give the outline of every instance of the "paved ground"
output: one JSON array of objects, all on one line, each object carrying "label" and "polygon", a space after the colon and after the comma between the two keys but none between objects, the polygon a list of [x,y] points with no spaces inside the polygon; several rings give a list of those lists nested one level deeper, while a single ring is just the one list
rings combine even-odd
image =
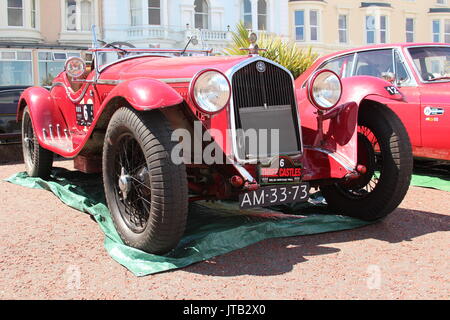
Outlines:
[{"label": "paved ground", "polygon": [[[422,188],[411,188],[402,206],[383,222],[356,230],[264,241],[246,248],[179,270],[141,278],[137,278],[109,257],[103,247],[103,235],[93,220],[85,214],[68,208],[49,192],[27,189],[0,181],[0,299],[69,299],[73,298],[92,299],[349,299],[449,299],[450,295],[450,193]],[[0,166],[0,180],[23,170],[22,164]],[[70,167],[71,162],[58,162],[57,166]]]}]

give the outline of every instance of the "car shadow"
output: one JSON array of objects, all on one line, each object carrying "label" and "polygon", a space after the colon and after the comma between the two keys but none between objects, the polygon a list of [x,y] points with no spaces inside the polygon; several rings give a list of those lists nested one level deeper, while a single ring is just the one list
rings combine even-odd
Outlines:
[{"label": "car shadow", "polygon": [[292,271],[295,265],[307,261],[311,257],[336,253],[342,251],[334,246],[337,244],[369,239],[374,239],[394,244],[406,241],[411,241],[420,236],[442,231],[450,231],[450,216],[428,212],[399,208],[387,218],[374,224],[356,229],[350,230],[303,236],[265,240],[242,249],[234,251],[188,267],[185,271],[203,275],[229,277],[243,275],[269,276],[282,274]]}]

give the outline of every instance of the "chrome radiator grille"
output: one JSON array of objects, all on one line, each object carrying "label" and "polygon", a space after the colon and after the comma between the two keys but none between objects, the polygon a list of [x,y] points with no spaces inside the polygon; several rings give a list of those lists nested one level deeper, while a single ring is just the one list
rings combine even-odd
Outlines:
[{"label": "chrome radiator grille", "polygon": [[[278,129],[280,133],[280,146],[279,151],[284,154],[297,153],[301,150],[301,142],[294,90],[291,76],[288,72],[281,68],[269,63],[261,61],[256,61],[245,66],[232,75],[232,88],[235,124],[236,128],[245,131],[249,129]],[[255,157],[249,153],[249,149],[245,142],[238,141],[238,152],[241,159],[247,159]],[[268,156],[273,156],[273,154],[268,154]]]}]

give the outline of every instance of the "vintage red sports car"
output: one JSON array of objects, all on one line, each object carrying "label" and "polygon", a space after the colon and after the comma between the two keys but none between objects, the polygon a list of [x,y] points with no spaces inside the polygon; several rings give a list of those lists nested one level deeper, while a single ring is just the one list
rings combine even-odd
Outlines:
[{"label": "vintage red sports car", "polygon": [[412,166],[411,148],[406,131],[397,116],[379,100],[387,102],[404,100],[401,94],[391,83],[372,77],[361,77],[341,80],[335,73],[325,70],[316,73],[301,90],[307,91],[308,100],[297,99],[292,74],[283,67],[258,55],[258,47],[254,42],[246,56],[211,56],[209,51],[146,49],[135,49],[130,45],[113,43],[95,47],[89,51],[91,58],[69,58],[64,72],[55,77],[51,91],[36,86],[26,90],[19,101],[18,118],[22,123],[25,164],[29,176],[49,177],[54,154],[74,159],[75,167],[84,172],[103,172],[105,195],[115,227],[125,243],[145,251],[159,254],[167,252],[176,246],[184,231],[189,202],[205,199],[214,200],[238,200],[242,208],[281,205],[308,200],[310,187],[321,188],[329,204],[341,213],[367,220],[379,219],[393,211],[400,203],[408,190]]},{"label": "vintage red sports car", "polygon": [[404,43],[402,44],[390,44],[373,46],[338,52],[323,57],[317,60],[314,65],[297,80],[297,85],[301,86],[316,71],[322,69],[331,69],[343,78],[362,75],[373,76],[386,79],[397,86],[405,96],[406,103],[399,101],[386,101],[380,100],[380,102],[388,105],[400,118],[408,131],[413,149],[413,155],[418,158],[425,158],[450,161],[450,141],[447,137],[450,131],[450,44],[424,43],[420,44]]}]

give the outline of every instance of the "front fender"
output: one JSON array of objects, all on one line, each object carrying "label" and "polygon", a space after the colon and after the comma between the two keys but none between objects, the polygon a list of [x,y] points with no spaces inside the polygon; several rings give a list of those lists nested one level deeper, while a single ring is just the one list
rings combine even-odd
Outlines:
[{"label": "front fender", "polygon": [[[358,116],[361,103],[366,100],[370,100],[387,105],[391,101],[404,101],[404,96],[397,88],[390,83],[382,79],[368,76],[357,76],[354,77],[342,79],[343,91],[342,95],[337,107],[329,113],[324,115],[324,133],[323,138],[318,135],[317,126],[309,126],[309,128],[303,128],[303,134],[309,136],[310,143],[314,141],[306,154],[309,171],[311,175],[310,180],[333,178],[341,178],[346,175],[355,171],[358,164],[357,153]],[[319,172],[316,168],[321,166],[318,161],[321,159],[335,165],[329,167],[330,169],[325,172]],[[322,142],[316,141],[321,138]],[[316,154],[311,154],[312,150]]]},{"label": "front fender", "polygon": [[[394,85],[382,79],[369,76],[356,76],[342,79],[343,91],[339,104],[343,104],[351,102],[355,102],[358,106],[364,100],[370,97],[376,101],[380,100],[384,101],[389,100],[404,101],[404,96]],[[389,91],[388,88],[394,88],[397,90]]]},{"label": "front fender", "polygon": [[331,112],[334,116],[329,116],[330,120],[330,130],[335,138],[336,142],[340,145],[344,145],[348,143],[356,130],[358,119],[359,108],[363,100],[370,100],[385,104],[392,100],[399,101],[404,101],[404,95],[394,86],[385,80],[369,76],[357,76],[348,78],[342,79],[343,93],[338,106]]},{"label": "front fender", "polygon": [[49,130],[49,125],[55,126],[59,123],[61,130],[66,129],[66,123],[62,114],[51,96],[49,91],[41,87],[32,87],[25,90],[20,97],[17,112],[17,122],[22,121],[23,113],[25,106],[28,106],[35,133],[41,146],[49,148],[49,145],[45,142],[45,138],[43,134],[43,129]]},{"label": "front fender", "polygon": [[116,86],[110,93],[103,103],[103,106],[107,105],[112,99],[119,97],[125,98],[133,108],[139,111],[143,111],[167,107],[179,104],[183,101],[183,99],[180,94],[167,84],[155,79],[148,79],[145,78],[141,79],[135,79],[126,81]]}]

